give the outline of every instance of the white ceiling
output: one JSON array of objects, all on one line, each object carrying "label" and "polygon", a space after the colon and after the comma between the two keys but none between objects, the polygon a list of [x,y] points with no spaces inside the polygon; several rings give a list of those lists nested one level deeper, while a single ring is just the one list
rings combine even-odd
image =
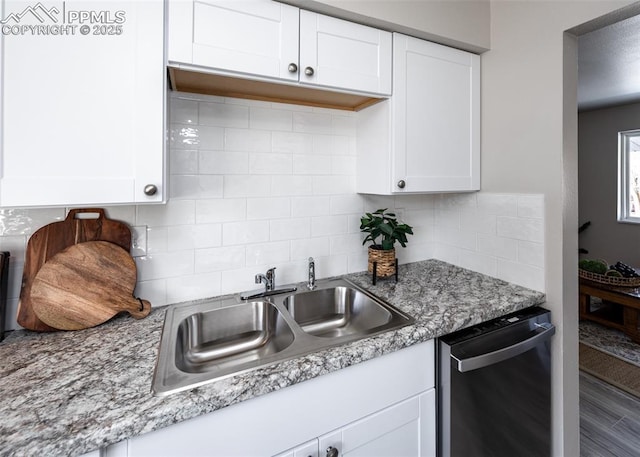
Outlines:
[{"label": "white ceiling", "polygon": [[578,96],[578,106],[579,110],[595,109],[614,105],[640,101],[640,15],[638,15],[580,36],[578,40],[579,67]]}]

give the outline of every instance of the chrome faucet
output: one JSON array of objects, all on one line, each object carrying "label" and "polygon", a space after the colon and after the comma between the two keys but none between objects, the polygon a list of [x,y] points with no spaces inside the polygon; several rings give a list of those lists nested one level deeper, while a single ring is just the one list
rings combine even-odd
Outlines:
[{"label": "chrome faucet", "polygon": [[275,290],[275,267],[274,267],[267,270],[266,274],[262,274],[260,273],[255,275],[255,283],[258,284],[265,283],[265,292],[267,292]]},{"label": "chrome faucet", "polygon": [[315,289],[316,285],[315,284],[315,263],[313,258],[309,256],[308,261],[308,283],[307,287],[310,291],[311,290]]}]

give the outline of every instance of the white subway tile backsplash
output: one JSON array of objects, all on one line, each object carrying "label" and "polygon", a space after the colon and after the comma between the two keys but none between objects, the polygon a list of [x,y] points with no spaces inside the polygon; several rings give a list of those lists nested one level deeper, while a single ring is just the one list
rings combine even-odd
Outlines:
[{"label": "white subway tile backsplash", "polygon": [[276,219],[270,220],[269,236],[271,241],[301,239],[310,237],[311,231],[311,219],[307,217],[300,218]]},{"label": "white subway tile backsplash", "polygon": [[[291,240],[290,242],[291,256],[291,260],[294,261],[308,259],[308,257],[322,257],[329,256],[329,237],[313,237],[315,238],[310,238]],[[317,274],[318,278],[323,276]]]},{"label": "white subway tile backsplash", "polygon": [[221,276],[220,272],[215,272],[211,273],[195,274],[187,277],[175,278],[170,278],[166,279],[167,299],[168,303],[177,303],[211,297],[220,295],[221,287]]},{"label": "white subway tile backsplash", "polygon": [[287,241],[267,242],[256,244],[251,244],[246,246],[246,266],[272,264],[278,264],[290,261],[290,244],[288,240]]},{"label": "white subway tile backsplash", "polygon": [[311,134],[292,132],[286,132],[274,131],[272,134],[272,152],[276,152],[298,154],[313,154],[313,137]]},{"label": "white subway tile backsplash", "polygon": [[334,216],[320,216],[311,218],[311,236],[322,236],[346,234],[348,230],[348,219],[346,215],[338,215]]},{"label": "white subway tile backsplash", "polygon": [[498,261],[496,257],[476,252],[463,249],[459,249],[459,266],[481,273],[495,277],[497,273],[497,265]]},{"label": "white subway tile backsplash", "polygon": [[186,250],[222,246],[222,224],[204,224],[173,226],[167,228],[167,251]]},{"label": "white subway tile backsplash", "polygon": [[228,270],[245,267],[246,251],[245,246],[239,246],[229,246],[212,248],[200,249],[195,250],[195,273],[204,273]]},{"label": "white subway tile backsplash", "polygon": [[270,175],[225,175],[223,179],[224,191],[224,198],[237,198],[258,197],[272,194],[271,193],[271,184],[272,180]]},{"label": "white subway tile backsplash", "polygon": [[197,150],[186,150],[174,149],[169,152],[170,162],[170,174],[196,174],[198,171],[198,159],[199,155]]},{"label": "white subway tile backsplash", "polygon": [[355,180],[350,176],[326,175],[328,176],[312,176],[313,193],[316,195],[348,194],[355,193]]},{"label": "white subway tile backsplash", "polygon": [[64,208],[52,209],[28,209],[6,208],[0,210],[0,236],[10,236],[25,235],[29,236],[42,227],[50,223],[63,220],[66,216],[66,212]]},{"label": "white subway tile backsplash", "polygon": [[270,175],[275,174],[287,174],[292,172],[293,165],[293,158],[291,154],[277,153],[249,153],[249,173],[254,175],[257,174],[266,174]]},{"label": "white subway tile backsplash", "polygon": [[152,307],[157,307],[166,305],[174,302],[168,301],[167,296],[167,284],[166,286],[167,279],[157,279],[159,280],[138,281],[135,288],[134,296],[146,299],[151,303]]},{"label": "white subway tile backsplash", "polygon": [[198,111],[199,103],[195,100],[175,97],[171,100],[170,107],[170,114],[171,122],[182,124],[198,124]]},{"label": "white subway tile backsplash", "polygon": [[497,219],[497,235],[503,237],[516,239],[520,240],[537,242],[541,243],[544,239],[544,225],[542,219],[519,218],[513,217],[505,217],[499,216]]},{"label": "white subway tile backsplash", "polygon": [[357,118],[354,116],[334,115],[332,119],[332,134],[337,135],[352,135],[356,128]]},{"label": "white subway tile backsplash", "polygon": [[271,196],[305,196],[313,194],[313,184],[309,176],[289,175],[271,175]]},{"label": "white subway tile backsplash", "polygon": [[262,219],[274,219],[287,217],[291,217],[291,200],[287,197],[262,197],[258,198],[247,198],[247,220]]},{"label": "white subway tile backsplash", "polygon": [[168,251],[168,227],[147,227],[147,254],[153,254],[160,253]]},{"label": "white subway tile backsplash", "polygon": [[224,137],[224,149],[228,151],[259,152],[271,152],[271,132],[262,130],[241,129],[227,128],[226,127]]},{"label": "white subway tile backsplash", "polygon": [[489,193],[484,193],[480,192],[477,197],[477,206],[479,210],[489,214],[493,214],[501,216],[517,216],[518,198],[516,195],[493,194]]},{"label": "white subway tile backsplash", "polygon": [[292,131],[293,127],[293,113],[289,110],[279,110],[270,108],[258,107],[251,107],[250,112],[250,120],[249,127],[253,129],[280,131]]},{"label": "white subway tile backsplash", "polygon": [[291,217],[298,217],[320,215],[328,215],[333,213],[332,208],[332,199],[335,197],[327,196],[297,196],[291,198]]},{"label": "white subway tile backsplash", "polygon": [[200,200],[196,201],[196,223],[201,224],[224,222],[239,221],[246,219],[246,199],[240,198],[225,198],[219,199]]},{"label": "white subway tile backsplash", "polygon": [[352,156],[331,156],[331,173],[337,175],[347,175],[354,176],[356,173],[356,157]]},{"label": "white subway tile backsplash", "polygon": [[354,213],[359,216],[363,215],[364,205],[364,201],[361,195],[357,194],[347,194],[343,195],[330,196],[330,208],[331,214],[352,214]]},{"label": "white subway tile backsplash", "polygon": [[209,125],[221,127],[249,128],[249,108],[245,106],[241,106],[221,103],[199,103],[199,123],[202,125]]},{"label": "white subway tile backsplash", "polygon": [[525,241],[518,241],[518,255],[517,260],[522,263],[534,266],[541,268],[544,268],[544,245],[541,243],[537,243]]},{"label": "white subway tile backsplash", "polygon": [[249,153],[245,152],[229,151],[219,151],[201,150],[199,154],[199,170],[201,174],[213,174],[224,175],[245,174],[249,174]]},{"label": "white subway tile backsplash", "polygon": [[434,212],[435,224],[440,227],[446,227],[454,229],[461,229],[461,211],[458,209],[436,209]]},{"label": "white subway tile backsplash", "polygon": [[150,254],[146,256],[136,258],[138,281],[144,281],[174,277],[188,276],[194,273],[194,250],[187,250],[185,251],[180,251]]},{"label": "white subway tile backsplash", "polygon": [[484,234],[478,234],[477,240],[478,244],[478,252],[500,258],[511,260],[517,260],[517,240]]},{"label": "white subway tile backsplash", "polygon": [[497,216],[493,214],[488,214],[477,209],[472,209],[468,210],[460,211],[460,227],[466,230],[471,230],[479,233],[496,234],[497,230]]},{"label": "white subway tile backsplash", "polygon": [[542,219],[544,216],[544,196],[540,195],[522,195],[518,197],[518,210],[517,214],[519,217],[530,218],[535,218]]},{"label": "white subway tile backsplash", "polygon": [[293,174],[312,175],[327,175],[332,173],[332,156],[312,155],[293,155]]},{"label": "white subway tile backsplash", "polygon": [[545,291],[544,273],[544,269],[516,262],[498,259],[498,269],[496,277],[503,280],[514,283],[536,290],[541,291]]},{"label": "white subway tile backsplash", "polygon": [[332,115],[321,112],[293,112],[293,130],[297,132],[310,133],[317,133],[332,134]]},{"label": "white subway tile backsplash", "polygon": [[471,193],[455,194],[451,194],[440,194],[435,200],[435,207],[441,209],[452,209],[459,208],[472,209],[478,207],[477,193]]},{"label": "white subway tile backsplash", "polygon": [[195,223],[195,200],[171,200],[165,205],[142,205],[138,207],[136,225],[159,226],[165,226],[191,224]]},{"label": "white subway tile backsplash", "polygon": [[330,239],[330,255],[351,254],[356,254],[366,252],[367,248],[361,244],[365,236],[364,234],[354,233],[355,234],[350,234],[331,236]]},{"label": "white subway tile backsplash", "polygon": [[256,243],[269,241],[269,221],[244,221],[240,222],[228,222],[223,224],[222,229],[222,241],[224,246],[239,245],[245,245],[251,243]]},{"label": "white subway tile backsplash", "polygon": [[[355,181],[357,113],[257,101],[191,94],[171,93],[170,100],[170,201],[165,205],[120,206],[107,208],[107,215],[147,232],[146,256],[136,257],[139,280],[134,293],[156,306],[255,289],[254,276],[276,266],[278,284],[307,281],[307,257],[315,257],[317,278],[367,270],[367,247],[362,245],[364,234],[358,230],[363,213],[386,207],[415,229],[406,247],[395,246],[400,263],[436,258],[544,291],[544,196],[481,193],[380,196],[355,194]],[[11,252],[9,299],[10,316],[15,316],[28,237],[40,227],[65,218],[68,209],[17,209],[0,209],[0,249]],[[17,328],[15,319],[8,319],[7,328]]]},{"label": "white subway tile backsplash", "polygon": [[477,236],[476,232],[454,229],[455,228],[435,226],[435,239],[437,243],[448,245],[475,251],[477,248]]}]

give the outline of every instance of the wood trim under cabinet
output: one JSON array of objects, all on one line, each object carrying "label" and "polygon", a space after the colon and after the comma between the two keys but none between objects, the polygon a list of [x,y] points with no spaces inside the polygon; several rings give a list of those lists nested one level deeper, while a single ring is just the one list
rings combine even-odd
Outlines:
[{"label": "wood trim under cabinet", "polygon": [[385,99],[367,96],[322,90],[301,86],[274,83],[185,70],[172,67],[168,67],[170,89],[182,92],[275,102],[353,111],[358,111],[379,102]]}]

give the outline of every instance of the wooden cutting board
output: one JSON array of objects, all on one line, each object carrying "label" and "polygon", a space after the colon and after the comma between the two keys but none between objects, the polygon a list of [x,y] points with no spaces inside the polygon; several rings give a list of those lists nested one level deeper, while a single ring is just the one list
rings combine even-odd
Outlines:
[{"label": "wooden cutting board", "polygon": [[[17,314],[17,321],[20,326],[27,329],[37,331],[53,331],[57,329],[51,327],[42,322],[33,311],[31,304],[31,288],[33,280],[40,269],[48,260],[64,249],[75,244],[90,241],[107,241],[117,244],[128,252],[131,245],[131,232],[129,227],[124,223],[106,218],[104,209],[98,208],[71,209],[65,220],[49,224],[36,231],[30,238],[27,244],[21,290]],[[93,218],[83,218],[87,216],[98,216]]]},{"label": "wooden cutting board", "polygon": [[148,315],[151,308],[150,302],[132,297],[136,282],[136,265],[130,254],[118,245],[104,241],[91,241],[70,246],[49,259],[40,269],[34,278],[31,290],[31,306],[40,320],[51,327],[62,330],[79,330],[102,324],[119,313],[126,312],[139,319]]}]

